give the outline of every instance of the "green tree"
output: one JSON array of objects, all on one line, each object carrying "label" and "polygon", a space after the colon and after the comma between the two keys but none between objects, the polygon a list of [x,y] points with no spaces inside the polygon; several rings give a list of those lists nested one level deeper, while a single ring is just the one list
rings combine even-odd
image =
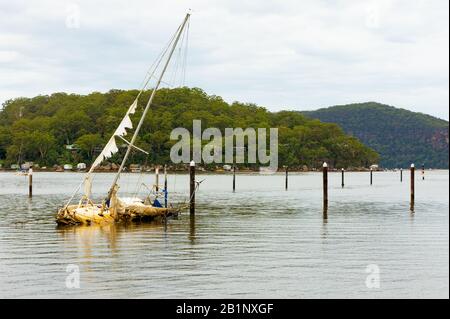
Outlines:
[{"label": "green tree", "polygon": [[104,141],[99,134],[86,134],[81,136],[76,140],[75,144],[86,154],[89,159],[93,159],[93,155],[95,150],[95,148],[100,147],[104,144]]}]

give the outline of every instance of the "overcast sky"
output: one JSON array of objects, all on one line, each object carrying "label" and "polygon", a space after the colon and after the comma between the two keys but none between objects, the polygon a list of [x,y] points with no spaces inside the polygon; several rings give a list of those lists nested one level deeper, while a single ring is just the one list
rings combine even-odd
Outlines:
[{"label": "overcast sky", "polygon": [[112,88],[128,89],[138,88],[148,68],[181,21],[188,8],[192,9],[186,77],[186,85],[200,87],[210,94],[220,95],[228,102],[236,101],[256,103],[271,110],[291,109],[305,110],[339,104],[369,101],[376,101],[449,119],[449,0],[381,0],[365,1],[299,0],[285,1],[235,0],[222,1],[200,0],[128,1],[0,0],[0,103],[10,98],[64,91],[84,94],[94,91],[106,91]]}]

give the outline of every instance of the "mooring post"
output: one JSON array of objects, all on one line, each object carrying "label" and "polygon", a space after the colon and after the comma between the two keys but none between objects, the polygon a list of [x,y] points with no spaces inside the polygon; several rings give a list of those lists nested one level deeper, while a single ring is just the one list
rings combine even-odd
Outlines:
[{"label": "mooring post", "polygon": [[328,166],[326,162],[324,162],[323,167],[323,204],[324,214],[326,213],[328,206]]},{"label": "mooring post", "polygon": [[195,162],[191,160],[189,169],[190,173],[190,214],[193,215],[195,214],[195,185]]},{"label": "mooring post", "polygon": [[421,171],[422,175],[422,180],[425,180],[425,164],[422,164],[422,173]]},{"label": "mooring post", "polygon": [[32,196],[32,181],[33,173],[33,169],[30,167],[28,171],[28,175],[29,187],[29,191],[28,193],[30,199]]},{"label": "mooring post", "polygon": [[415,165],[413,164],[411,164],[410,173],[410,208],[412,212],[414,210],[415,192]]},{"label": "mooring post", "polygon": [[159,166],[156,166],[155,169],[155,189],[157,193],[159,190]]},{"label": "mooring post", "polygon": [[373,170],[374,169],[370,168],[370,185],[374,184],[373,183]]},{"label": "mooring post", "polygon": [[164,196],[165,204],[165,208],[167,208],[168,204],[168,192],[167,185],[168,187],[167,176],[167,166],[165,163],[164,168]]},{"label": "mooring post", "polygon": [[343,188],[345,184],[344,182],[344,178],[345,170],[343,167],[341,170],[341,187]]},{"label": "mooring post", "polygon": [[400,172],[400,181],[403,182],[403,170],[401,167]]},{"label": "mooring post", "polygon": [[233,180],[232,184],[233,192],[235,192],[236,182],[236,167],[237,166],[233,165]]},{"label": "mooring post", "polygon": [[288,190],[288,166],[285,166],[285,190]]}]

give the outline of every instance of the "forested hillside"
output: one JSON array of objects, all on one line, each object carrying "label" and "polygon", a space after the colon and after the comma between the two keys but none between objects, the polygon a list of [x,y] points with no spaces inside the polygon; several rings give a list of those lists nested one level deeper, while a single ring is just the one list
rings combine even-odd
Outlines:
[{"label": "forested hillside", "polygon": [[371,102],[367,103],[343,105],[326,108],[310,112],[301,112],[309,117],[318,119],[322,121],[340,125],[346,133],[358,138],[364,143],[378,152],[381,158],[381,164],[385,167],[407,167],[413,162],[421,166],[423,162],[427,167],[438,168],[449,168],[449,122],[431,116],[377,103]]},{"label": "forested hillside", "polygon": [[[307,118],[297,112],[286,111],[275,113],[268,112],[265,108],[250,104],[234,103],[230,105],[217,96],[209,96],[199,88],[179,88],[177,89],[162,89],[157,92],[154,104],[147,116],[137,142],[137,146],[151,152],[147,159],[143,153],[134,152],[130,162],[144,162],[156,164],[168,163],[171,146],[177,141],[169,141],[171,129],[183,126],[191,131],[193,119],[202,119],[202,128],[217,127],[223,132],[226,127],[257,128],[279,127],[279,165],[318,167],[325,161],[336,167],[355,167],[366,166],[378,161],[378,154],[364,145],[356,138],[345,135],[341,128],[334,124],[328,124]],[[0,162],[7,168],[10,164],[31,161],[47,166],[57,164],[85,162],[91,163],[120,121],[138,93],[136,90],[112,90],[106,93],[96,92],[86,95],[59,93],[28,98],[18,98],[5,102],[0,113]],[[139,100],[138,111],[133,116],[134,123],[139,118],[150,93],[146,91]],[[123,151],[111,158],[111,162],[119,162]],[[76,150],[69,150],[65,145],[74,145]]]}]

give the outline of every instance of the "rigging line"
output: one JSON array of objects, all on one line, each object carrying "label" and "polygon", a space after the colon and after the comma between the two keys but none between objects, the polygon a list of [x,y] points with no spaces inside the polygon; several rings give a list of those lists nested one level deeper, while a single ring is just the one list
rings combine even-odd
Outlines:
[{"label": "rigging line", "polygon": [[[171,83],[164,81],[162,81],[160,82],[170,87],[174,87],[175,86]],[[156,76],[152,75],[152,76],[154,79],[158,79]],[[154,105],[156,105],[155,103]]]},{"label": "rigging line", "polygon": [[[144,173],[144,171],[142,168],[141,171],[139,175],[138,182],[136,185],[135,191],[133,197],[137,197],[140,191],[141,186],[139,185],[141,184]],[[148,160],[148,156],[146,156],[143,168],[147,167]]]},{"label": "rigging line", "polygon": [[186,63],[185,59],[186,53],[187,36],[188,34],[187,28],[186,27],[183,37],[182,50],[180,50],[181,69],[180,72],[180,85],[178,86],[183,87],[184,85],[184,79],[183,79],[185,75]]},{"label": "rigging line", "polygon": [[178,46],[177,51],[175,55],[175,58],[174,71],[172,75],[172,82],[176,88],[178,82],[177,78],[179,69],[182,61],[181,56],[183,55],[181,54],[183,47],[183,45],[185,37],[185,30],[187,29],[184,29],[181,35],[180,41],[180,45]]},{"label": "rigging line", "polygon": [[[152,91],[150,96],[144,109],[142,115],[131,139],[130,144],[133,145],[136,139],[140,129],[141,128],[147,113],[155,96],[157,90],[164,75],[170,63],[170,60],[175,50],[179,40],[180,34],[185,26],[187,21],[189,20],[190,14],[187,14],[184,19],[182,23],[178,33],[169,52],[158,80],[153,91]],[[106,198],[108,201],[111,197],[115,187],[118,180],[131,151],[131,147],[129,145],[125,154],[122,160],[119,170],[116,175]]]},{"label": "rigging line", "polygon": [[172,70],[173,74],[172,72],[171,82],[175,84],[176,84],[176,76],[178,68],[179,62],[179,49],[181,47],[182,41],[182,36],[181,34],[180,45],[179,47],[178,46],[174,55],[174,62]]},{"label": "rigging line", "polygon": [[[156,61],[152,64],[155,65],[151,74],[146,76],[147,78],[146,82],[144,77],[144,79],[145,83],[138,94],[135,100],[137,100],[143,92],[147,86],[150,81],[151,78],[154,77],[155,72],[157,71],[158,67],[161,63],[169,50],[173,45],[176,40],[178,35],[180,31],[184,31],[180,29],[183,27],[183,23],[178,26],[178,27],[176,31],[172,36],[168,44],[162,53],[157,61],[156,66],[155,63]],[[120,179],[120,174],[115,178],[116,180],[116,184]],[[150,71],[153,68],[150,68],[149,73]],[[163,79],[159,79],[161,83],[161,81]]]},{"label": "rigging line", "polygon": [[187,59],[188,53],[189,41],[190,23],[190,19],[187,24],[186,30],[185,33],[185,43],[183,60],[182,79],[181,77],[182,82],[182,86],[185,86],[186,80]]},{"label": "rigging line", "polygon": [[[131,175],[132,174],[123,174],[125,175],[123,176],[126,182],[125,185],[125,192],[123,193],[127,194],[129,191],[129,187]],[[128,175],[128,179],[127,176],[127,175]]]},{"label": "rigging line", "polygon": [[168,43],[162,50],[157,58],[153,63],[149,69],[142,83],[141,84],[141,89],[137,97],[138,98],[145,89],[147,86],[150,80],[153,76],[164,57],[167,53],[172,44],[175,39],[177,34],[179,31],[181,27],[181,25],[179,25],[179,26],[174,34],[173,34]]},{"label": "rigging line", "polygon": [[[154,67],[150,74],[148,74],[144,79],[145,84],[141,85],[142,87],[136,98],[137,100],[143,92],[148,86],[149,83],[152,78],[155,78],[155,74],[159,66],[163,60],[172,42],[170,42],[168,47],[166,49],[161,55],[158,60],[153,63]],[[156,62],[156,66],[155,64]]]},{"label": "rigging line", "polygon": [[[164,81],[162,81],[160,82],[166,85],[171,88],[173,88],[177,85],[175,85],[175,80],[177,79],[172,78],[172,83]],[[155,70],[149,75],[149,79],[146,82],[146,87],[149,81],[151,77],[152,78],[156,80],[158,79],[155,75],[155,71],[157,70]],[[178,64],[179,59],[178,58],[174,58],[175,62]],[[165,52],[163,56],[162,55],[158,64],[160,63],[162,59],[165,55]],[[170,45],[172,42],[172,41],[168,44]],[[186,31],[183,31],[183,35],[184,33]],[[181,44],[182,42],[184,40],[181,40]],[[166,52],[167,50],[169,48],[166,48]]]},{"label": "rigging line", "polygon": [[[143,92],[147,86],[151,78],[151,76],[153,76],[161,62],[176,38],[177,34],[182,26],[182,23],[177,29],[177,30],[172,36],[168,44],[164,50],[164,47],[162,51],[160,54],[159,59],[157,58],[149,69],[146,76],[144,78],[143,83],[144,83],[140,91],[135,99],[136,100],[138,99]],[[81,188],[81,186],[84,182],[85,181],[87,176],[93,176],[89,173],[87,173],[85,177],[82,180],[82,181],[79,186],[75,191],[65,206],[65,208],[67,207],[76,195]],[[148,76],[150,72],[151,71],[153,72]],[[116,179],[119,180],[119,178]],[[156,62],[156,67],[155,65]],[[154,70],[153,68],[154,65]]]},{"label": "rigging line", "polygon": [[181,75],[179,80],[178,78],[178,72],[180,69],[180,74],[182,74],[183,66],[183,54],[184,42],[186,33],[186,29],[184,29],[183,32],[181,40],[180,46],[178,49],[178,55],[177,60],[178,58],[177,69],[175,75],[175,79],[174,83],[177,83],[179,88],[181,85]]},{"label": "rigging line", "polygon": [[[140,148],[135,145],[132,145],[132,147],[148,155],[149,153]],[[130,141],[129,143],[126,139],[119,135],[115,135],[118,137],[123,140],[126,144],[130,145]]]},{"label": "rigging line", "polygon": [[[157,57],[157,58],[152,64],[140,85],[141,88],[137,98],[141,95],[142,91],[144,91],[148,85],[149,82],[151,78],[152,78],[161,62],[165,54],[168,47],[165,48]],[[169,45],[170,47],[170,43],[171,43],[170,41]]]},{"label": "rigging line", "polygon": [[176,87],[176,77],[178,69],[179,63],[179,51],[182,44],[183,38],[183,34],[181,34],[180,43],[180,44],[177,48],[175,53],[174,54],[174,66],[172,70],[173,70],[172,77],[172,84],[173,82]]},{"label": "rigging line", "polygon": [[183,63],[184,65],[182,71],[183,69],[182,78],[182,86],[185,86],[186,80],[187,59],[188,51],[189,33],[190,25],[190,21],[188,21],[186,29],[186,39],[184,52]]}]

